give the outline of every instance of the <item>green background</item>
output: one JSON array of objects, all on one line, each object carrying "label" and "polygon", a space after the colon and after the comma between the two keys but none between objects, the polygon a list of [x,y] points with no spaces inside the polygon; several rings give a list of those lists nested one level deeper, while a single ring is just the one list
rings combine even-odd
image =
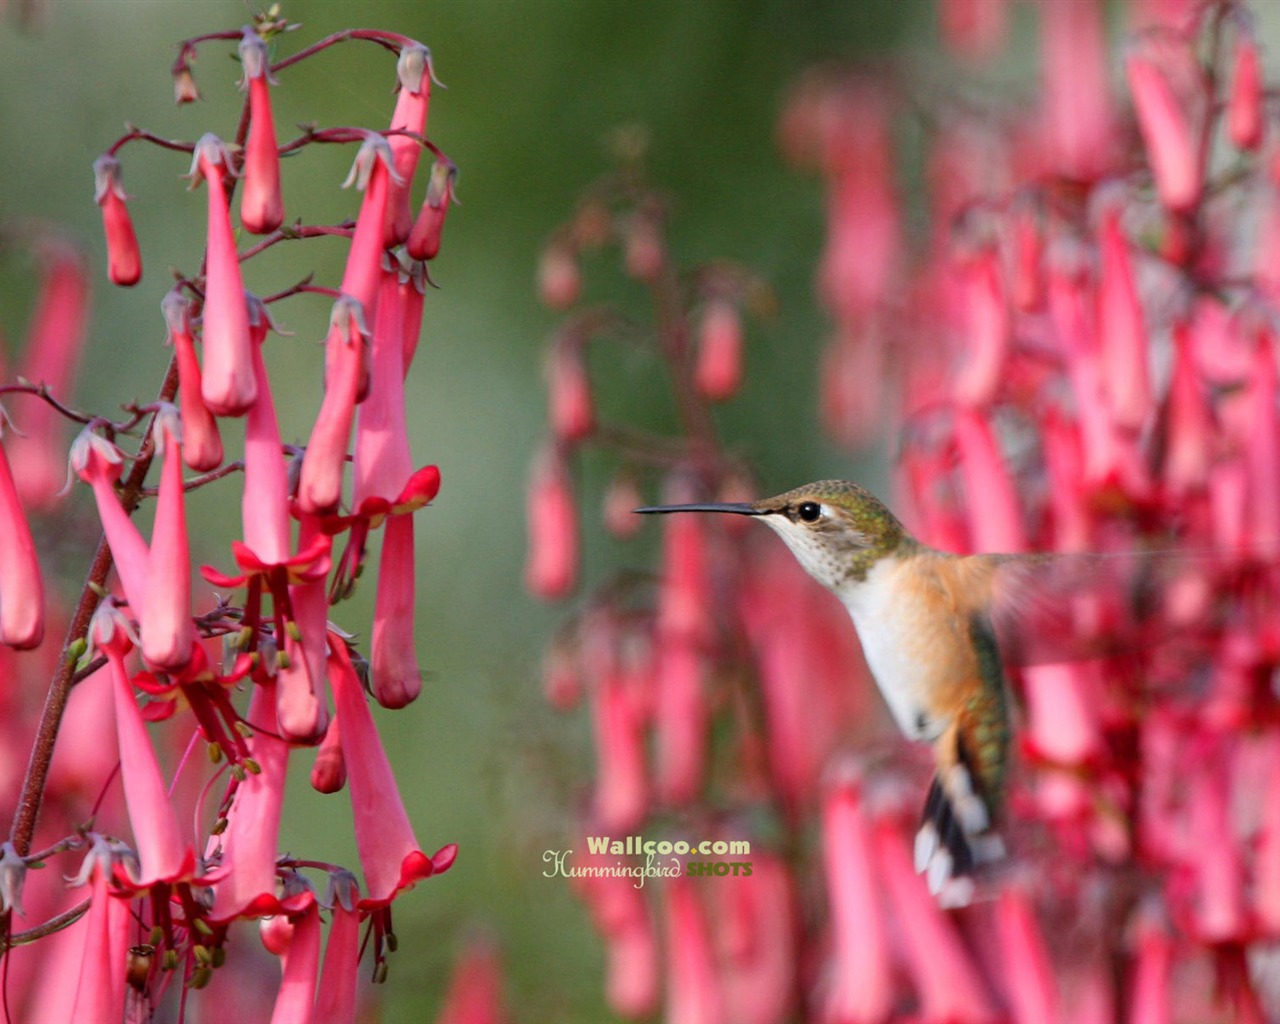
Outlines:
[{"label": "green background", "polygon": [[[459,205],[450,214],[409,390],[409,426],[416,461],[439,463],[445,483],[435,506],[418,514],[420,660],[427,672],[423,696],[406,711],[377,714],[423,847],[454,841],[462,848],[456,867],[396,902],[399,950],[382,994],[388,1021],[421,1019],[439,1004],[454,954],[476,930],[495,936],[503,952],[508,1001],[519,1020],[603,1020],[601,946],[564,880],[543,879],[542,851],[564,847],[571,814],[594,774],[584,714],[556,715],[542,701],[539,662],[547,639],[567,610],[541,606],[523,592],[524,490],[530,453],[544,430],[545,404],[539,369],[544,342],[557,319],[537,303],[532,280],[539,248],[585,186],[608,166],[601,141],[619,124],[640,123],[650,131],[652,178],[673,197],[672,249],[683,263],[723,257],[747,264],[773,284],[781,302],[776,318],[751,327],[744,392],[716,414],[723,437],[757,464],[765,488],[778,491],[821,476],[882,477],[820,438],[815,395],[817,354],[828,326],[813,297],[813,271],[823,238],[821,184],[785,165],[776,147],[776,120],[787,86],[815,60],[853,58],[933,38],[932,7],[923,0],[838,0],[641,3],[601,0],[289,4],[284,14],[304,27],[277,44],[281,56],[346,26],[403,32],[430,45],[446,89],[435,92],[428,134],[460,165]],[[239,106],[231,44],[207,44],[194,67],[205,101],[176,109],[167,72],[179,38],[240,25],[246,14],[240,3],[100,2],[48,3],[33,29],[0,24],[0,217],[63,223],[93,254],[95,297],[90,346],[80,371],[79,405],[101,411],[153,396],[165,359],[159,306],[172,264],[194,274],[203,242],[205,193],[184,191],[185,158],[134,143],[121,154],[146,268],[140,286],[122,291],[107,284],[90,165],[129,120],[163,136],[191,140],[208,130],[230,137]],[[273,95],[280,137],[300,121],[385,127],[393,102],[393,58],[373,45],[349,43],[284,72]],[[280,304],[274,315],[291,336],[269,341],[269,359],[285,440],[304,441],[320,395],[320,351],[329,302],[313,296]],[[353,153],[349,147],[312,147],[285,169],[287,217],[322,223],[354,215],[359,197],[339,189]],[[300,855],[354,864],[345,798],[318,798],[306,786],[304,752],[287,802],[284,847]],[[323,241],[284,246],[246,271],[246,288],[267,294],[314,270],[319,284],[337,284],[344,245]],[[197,560],[228,566],[227,544],[239,531],[238,486],[230,481],[205,489],[190,505]],[[587,585],[621,565],[653,565],[652,535],[628,548],[604,538],[595,502],[607,462],[589,459],[584,492]],[[645,366],[596,360],[608,417],[654,418],[644,405]],[[33,281],[23,252],[8,251],[0,267],[0,324],[13,345],[21,338]],[[342,626],[367,635],[371,608],[367,592],[334,612]],[[609,268],[588,265],[587,287]]]}]

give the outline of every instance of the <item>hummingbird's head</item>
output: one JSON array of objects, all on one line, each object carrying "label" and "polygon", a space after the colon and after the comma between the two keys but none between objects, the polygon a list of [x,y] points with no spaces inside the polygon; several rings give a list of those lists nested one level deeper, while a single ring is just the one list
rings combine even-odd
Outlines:
[{"label": "hummingbird's head", "polygon": [[712,503],[648,507],[634,510],[640,513],[695,512],[724,512],[758,517],[778,534],[808,573],[829,588],[837,592],[852,583],[861,582],[875,561],[896,550],[908,534],[888,508],[866,489],[852,482],[830,480],[808,484],[776,496],[751,503]]}]

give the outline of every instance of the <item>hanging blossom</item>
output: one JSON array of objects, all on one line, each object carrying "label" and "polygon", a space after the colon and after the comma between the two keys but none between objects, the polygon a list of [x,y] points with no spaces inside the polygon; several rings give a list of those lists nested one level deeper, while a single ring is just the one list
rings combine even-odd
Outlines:
[{"label": "hanging blossom", "polygon": [[[424,266],[383,260],[394,207],[398,244],[410,232],[409,197],[421,148],[453,166],[423,135],[431,72],[427,48],[404,37],[365,30],[327,39],[310,55],[346,38],[369,39],[398,52],[400,88],[390,142],[366,129],[315,129],[283,147],[276,138],[267,89],[295,60],[268,56],[287,23],[269,11],[247,27],[181,43],[173,71],[180,103],[198,96],[191,64],[201,46],[238,42],[248,112],[234,146],[208,134],[190,144],[131,127],[94,165],[112,282],[135,283],[142,268],[119,174],[121,147],[143,143],[192,154],[192,178],[210,190],[200,273],[178,278],[160,305],[173,355],[156,401],[125,406],[120,419],[81,413],[69,393],[87,320],[87,278],[79,252],[56,242],[40,248],[42,281],[17,382],[0,366],[6,406],[0,466],[0,667],[0,741],[35,742],[22,792],[0,793],[14,814],[13,840],[0,848],[0,908],[51,934],[5,951],[6,1004],[24,1019],[99,1020],[152,1017],[163,998],[207,1016],[212,1005],[234,1016],[243,1003],[242,934],[253,920],[281,968],[273,1020],[355,1020],[362,954],[371,947],[376,979],[387,978],[392,903],[421,881],[451,868],[455,845],[422,851],[367,704],[365,670],[382,705],[401,708],[422,688],[414,643],[414,512],[440,489],[436,466],[413,467],[404,419],[405,379],[422,334]],[[281,439],[269,366],[270,302],[305,301],[316,291],[338,297],[337,334],[326,355],[326,398],[309,456],[337,463],[334,498],[307,506],[316,476]],[[53,513],[65,457],[60,416],[84,425],[69,454],[71,469],[89,488],[105,541],[75,609],[45,599],[28,511]],[[366,193],[357,227],[298,224],[284,230],[280,156],[355,135],[368,140],[356,172]],[[280,853],[290,761],[302,746],[316,749],[313,782],[326,793],[349,786],[362,884],[344,867]],[[352,234],[341,292],[313,284],[309,278],[263,301],[244,290],[252,260],[267,247]],[[203,568],[216,593],[193,577],[188,503],[214,483],[240,486],[241,519],[232,572]],[[354,590],[371,531],[385,526],[368,658],[328,620],[329,602]],[[36,870],[74,850],[88,850],[75,882],[87,888],[83,917],[53,872]],[[25,717],[39,704],[14,699],[45,672],[53,679],[39,727]],[[352,426],[356,432],[352,514],[338,507]],[[243,442],[219,428],[222,415],[243,417]],[[138,528],[133,512],[154,501],[149,534]],[[235,245],[239,230],[265,234],[242,255]],[[71,636],[63,650],[39,642],[51,629]],[[342,559],[332,558],[333,540],[348,533]],[[64,530],[64,555],[83,527]],[[8,430],[10,408],[27,436]],[[36,811],[45,848],[35,851]],[[10,647],[36,648],[19,661]]]}]

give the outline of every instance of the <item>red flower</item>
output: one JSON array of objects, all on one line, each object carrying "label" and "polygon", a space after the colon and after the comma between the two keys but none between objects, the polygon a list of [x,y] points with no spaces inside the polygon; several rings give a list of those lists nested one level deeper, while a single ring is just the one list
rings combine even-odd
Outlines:
[{"label": "red flower", "polygon": [[140,252],[135,232],[126,204],[128,197],[123,188],[120,163],[112,155],[103,155],[94,162],[95,188],[95,200],[102,209],[108,259],[108,274],[112,283],[121,286],[132,286],[140,280],[142,273]]},{"label": "red flower", "polygon": [[239,54],[243,71],[241,87],[249,92],[250,120],[244,155],[240,219],[245,229],[255,234],[265,234],[278,228],[285,218],[280,183],[280,164],[268,85],[274,83],[270,75],[267,43],[250,27],[246,27],[239,45]]}]

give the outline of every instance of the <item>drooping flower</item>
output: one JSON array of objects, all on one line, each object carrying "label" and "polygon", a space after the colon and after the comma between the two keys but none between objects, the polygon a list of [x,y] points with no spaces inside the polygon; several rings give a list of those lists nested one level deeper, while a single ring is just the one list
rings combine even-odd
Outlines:
[{"label": "drooping flower", "polygon": [[[43,384],[55,398],[68,401],[86,336],[90,291],[84,260],[78,250],[60,239],[48,238],[36,246],[41,278],[26,337],[22,360],[17,368],[17,376],[34,384]],[[21,435],[11,436],[5,444],[17,489],[28,510],[37,511],[55,503],[66,479],[65,429],[62,418],[44,401],[28,400],[19,406]]]},{"label": "drooping flower", "polygon": [[698,332],[698,344],[695,380],[700,392],[711,400],[722,401],[732,397],[737,391],[741,383],[743,368],[743,335],[740,310],[732,300],[721,297],[712,297],[703,310]]},{"label": "drooping flower", "polygon": [[[0,643],[19,649],[31,648],[40,645],[44,632],[44,594],[43,579],[34,543],[9,464],[4,445],[0,444]],[[0,437],[9,424],[4,410],[0,407]]]},{"label": "drooping flower", "polygon": [[503,1024],[510,1019],[502,996],[502,971],[497,949],[491,941],[481,938],[467,944],[454,966],[442,1008],[434,1024]]},{"label": "drooping flower", "polygon": [[123,883],[139,889],[191,879],[195,867],[195,852],[183,839],[174,808],[143,718],[136,702],[134,689],[124,662],[125,655],[132,646],[119,611],[109,599],[96,611],[90,631],[90,640],[107,658],[111,673],[123,789],[139,865],[137,878],[118,878]]},{"label": "drooping flower", "polygon": [[713,1024],[724,1019],[724,1000],[717,974],[710,923],[698,892],[687,878],[682,875],[665,880],[662,894],[667,927],[667,966],[666,1019],[691,1024]]},{"label": "drooping flower", "polygon": [[69,1024],[98,1024],[123,1018],[125,1006],[125,958],[131,921],[128,903],[110,893],[108,884],[113,876],[115,853],[104,839],[94,835],[93,844],[80,871],[79,884],[92,883],[89,911],[80,929],[84,934],[79,973],[72,979],[74,995],[70,1010]]},{"label": "drooping flower", "polygon": [[1194,59],[1185,45],[1162,37],[1158,40],[1149,36],[1129,51],[1126,61],[1126,70],[1139,126],[1161,201],[1171,211],[1185,213],[1192,209],[1200,198],[1204,170],[1198,135],[1198,99],[1202,86]]},{"label": "drooping flower", "polygon": [[360,956],[360,914],[357,908],[359,893],[353,877],[345,874],[336,878],[331,875],[330,926],[315,1001],[315,1020],[334,1024],[355,1024],[358,971]]},{"label": "drooping flower", "polygon": [[535,456],[527,498],[528,538],[529,551],[525,569],[525,585],[531,594],[549,600],[558,600],[568,595],[576,584],[579,557],[578,516],[569,470],[559,452],[549,446]]},{"label": "drooping flower", "polygon": [[271,1019],[272,1024],[308,1024],[317,1019],[314,1015],[315,995],[320,968],[321,927],[319,907],[314,900],[310,900],[299,914],[288,918],[288,945],[277,954],[281,959],[282,977],[273,1007]]},{"label": "drooping flower", "polygon": [[[402,46],[397,62],[398,95],[390,126],[394,130],[405,130],[421,135],[425,133],[430,101],[431,84],[434,79],[431,52],[425,45],[411,41]],[[383,245],[389,248],[402,243],[409,237],[413,220],[410,205],[410,188],[422,150],[421,143],[410,135],[393,134],[388,138],[395,174],[388,191]],[[415,259],[431,258],[414,254],[411,245],[409,250]]]},{"label": "drooping flower", "polygon": [[246,27],[238,48],[243,74],[241,87],[249,92],[249,129],[244,152],[242,191],[240,205],[240,220],[245,229],[255,234],[265,234],[278,228],[285,218],[280,182],[280,162],[268,85],[274,84],[270,74],[268,46],[252,27]]},{"label": "drooping flower", "polygon": [[120,162],[113,156],[105,154],[96,160],[93,166],[95,178],[95,200],[102,210],[108,261],[108,274],[111,282],[119,286],[132,286],[140,280],[142,272],[140,250],[132,222],[126,204],[128,197],[124,190]]},{"label": "drooping flower", "polygon": [[145,659],[151,666],[164,670],[177,670],[189,663],[197,638],[191,615],[191,566],[187,533],[180,443],[181,437],[177,409],[166,404],[156,415],[153,430],[157,452],[162,460],[162,471],[147,568],[147,589],[139,616],[141,647]]},{"label": "drooping flower", "polygon": [[162,299],[161,310],[166,322],[169,343],[173,346],[179,377],[179,395],[183,442],[182,449],[183,459],[190,468],[199,472],[211,471],[222,463],[223,447],[216,419],[205,404],[202,394],[202,374],[196,352],[190,324],[190,303],[174,288]]},{"label": "drooping flower", "polygon": [[115,445],[86,428],[73,443],[70,454],[70,462],[80,479],[91,486],[98,513],[126,599],[137,614],[145,606],[149,553],[147,545],[136,525],[122,507],[114,486],[122,471],[123,455]]},{"label": "drooping flower", "polygon": [[253,369],[249,316],[222,175],[232,166],[226,145],[214,135],[206,134],[197,142],[191,173],[192,180],[203,179],[208,191],[206,274],[202,319],[203,364],[201,390],[206,406],[218,416],[240,416],[249,410],[256,396],[256,382]]},{"label": "drooping flower", "polygon": [[432,260],[439,254],[443,228],[449,208],[452,204],[458,169],[450,162],[438,159],[432,167],[424,200],[406,243],[406,251],[414,260]]},{"label": "drooping flower", "polygon": [[385,907],[403,890],[411,887],[418,881],[448,870],[457,856],[457,845],[448,844],[429,856],[422,852],[401,800],[399,790],[380,741],[360,683],[343,639],[330,633],[329,661],[330,681],[338,720],[354,817],[357,848],[364,873],[366,895],[359,907],[373,909]]},{"label": "drooping flower", "polygon": [[832,931],[832,959],[824,987],[824,1019],[832,1021],[858,1021],[871,1024],[887,1020],[895,1004],[886,919],[881,902],[882,881],[878,878],[871,831],[859,782],[851,778],[833,783],[824,800],[822,816],[822,843],[827,895]]},{"label": "drooping flower", "polygon": [[1242,150],[1251,151],[1258,149],[1262,141],[1264,130],[1264,85],[1257,42],[1252,33],[1238,28],[1234,45],[1227,111],[1227,133],[1233,145]]}]

